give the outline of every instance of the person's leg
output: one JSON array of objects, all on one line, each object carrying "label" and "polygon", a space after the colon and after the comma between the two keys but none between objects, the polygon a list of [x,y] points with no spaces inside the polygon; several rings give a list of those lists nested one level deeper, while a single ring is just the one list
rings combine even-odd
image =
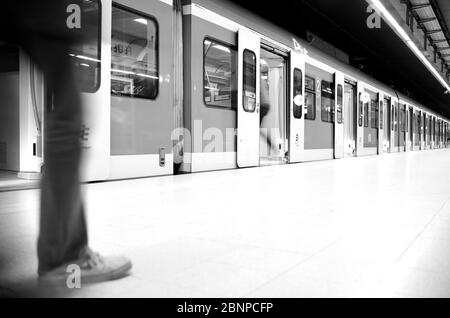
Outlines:
[{"label": "person's leg", "polygon": [[123,257],[102,257],[91,251],[88,247],[86,223],[80,190],[79,169],[81,153],[79,140],[82,116],[82,106],[77,80],[74,59],[70,54],[74,45],[81,45],[92,32],[86,19],[80,30],[73,30],[66,27],[67,5],[76,2],[82,8],[84,3],[80,0],[47,0],[43,2],[32,0],[22,0],[18,6],[12,5],[5,5],[0,14],[4,19],[0,21],[0,29],[9,31],[0,33],[0,38],[17,45],[25,50],[39,69],[43,71],[47,86],[53,93],[52,103],[47,102],[46,123],[44,130],[44,165],[41,189],[41,204],[40,233],[38,243],[39,274],[42,280],[56,283],[65,282],[68,274],[65,267],[67,263],[79,264],[81,271],[81,280],[86,283],[119,278],[125,275],[131,267],[131,261]]},{"label": "person's leg", "polygon": [[87,246],[87,232],[82,200],[80,190],[79,169],[80,159],[80,146],[79,141],[82,111],[81,102],[74,74],[74,65],[70,58],[68,49],[62,42],[42,41],[38,42],[41,48],[38,50],[33,48],[30,50],[32,59],[44,73],[47,84],[53,90],[53,104],[47,112],[44,130],[44,165],[42,182],[41,197],[40,233],[38,243],[39,273],[45,272],[78,258]]}]

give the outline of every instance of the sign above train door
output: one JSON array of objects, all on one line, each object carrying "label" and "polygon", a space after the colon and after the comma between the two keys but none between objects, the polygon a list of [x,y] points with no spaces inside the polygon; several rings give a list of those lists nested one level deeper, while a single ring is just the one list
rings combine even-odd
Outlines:
[{"label": "sign above train door", "polygon": [[305,115],[304,106],[304,85],[305,63],[305,59],[302,53],[295,51],[290,51],[290,102],[289,123],[290,127],[289,132],[289,163],[299,162],[302,160],[302,156],[304,149],[304,113]]},{"label": "sign above train door", "polygon": [[260,66],[260,38],[257,34],[246,28],[240,28],[238,32],[238,92],[237,149],[237,163],[238,167],[246,167],[259,166],[259,159],[260,113]]}]

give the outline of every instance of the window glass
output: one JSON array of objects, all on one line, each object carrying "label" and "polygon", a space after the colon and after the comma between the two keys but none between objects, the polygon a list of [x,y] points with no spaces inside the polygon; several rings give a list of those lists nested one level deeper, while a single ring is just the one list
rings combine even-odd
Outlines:
[{"label": "window glass", "polygon": [[380,111],[379,119],[380,121],[380,128],[383,129],[384,129],[384,103],[381,99],[380,101],[380,105],[379,103]]},{"label": "window glass", "polygon": [[334,90],[333,83],[322,80],[321,83],[321,117],[322,121],[327,122],[334,122]]},{"label": "window glass", "polygon": [[401,112],[402,118],[402,132],[406,132],[406,109],[404,106],[401,111],[402,113]]},{"label": "window glass", "polygon": [[82,2],[81,11],[82,24],[81,33],[82,41],[71,48],[69,55],[73,58],[73,62],[76,68],[76,76],[77,82],[80,86],[81,91],[88,92],[95,92],[98,88],[100,84],[101,46],[101,8],[99,0],[84,0]]},{"label": "window glass", "polygon": [[337,87],[337,100],[336,105],[337,109],[336,110],[337,121],[340,125],[342,122],[343,104],[343,89],[342,85],[339,84]]},{"label": "window glass", "polygon": [[254,52],[248,50],[244,50],[243,55],[243,107],[245,111],[250,112],[254,112],[256,108],[256,56]]},{"label": "window glass", "polygon": [[364,113],[363,110],[363,103],[361,99],[361,95],[362,95],[360,92],[359,105],[359,114],[358,123],[361,128],[363,124]]},{"label": "window glass", "polygon": [[158,95],[159,74],[158,71],[158,35],[157,24],[154,19],[128,11],[120,7],[113,6],[112,11],[111,74],[111,94],[116,95],[153,99]]},{"label": "window glass", "polygon": [[215,42],[209,39],[204,39],[204,46],[204,101],[207,106],[215,106],[236,109],[237,94],[236,79],[236,50],[226,45]]},{"label": "window glass", "polygon": [[370,114],[371,128],[378,128],[378,102],[375,100],[371,100],[370,110]]},{"label": "window glass", "polygon": [[432,134],[432,120],[430,116],[428,123],[428,129],[429,135],[431,138]]},{"label": "window glass", "polygon": [[393,130],[398,131],[398,108],[396,105],[394,108],[394,127],[395,129]]},{"label": "window glass", "polygon": [[364,104],[364,127],[369,127],[369,118],[370,114],[369,109],[369,103],[367,102],[365,103]]},{"label": "window glass", "polygon": [[315,120],[316,114],[316,104],[315,83],[315,79],[306,76],[305,79],[305,105],[307,109],[307,113],[305,115],[305,119],[311,120]]},{"label": "window glass", "polygon": [[406,108],[405,106],[402,110],[402,132],[406,132],[407,130],[407,121]]},{"label": "window glass", "polygon": [[391,131],[394,131],[395,129],[394,111],[395,105],[391,105]]},{"label": "window glass", "polygon": [[[302,110],[303,106],[302,102],[304,101],[300,100],[303,99],[302,94],[302,85],[303,77],[302,72],[301,70],[296,68],[295,70],[294,68],[294,77],[293,90],[294,88],[293,94],[294,98],[293,105],[293,113],[295,118],[301,118],[302,114]],[[296,96],[300,96],[301,99],[297,101],[296,100]]]}]

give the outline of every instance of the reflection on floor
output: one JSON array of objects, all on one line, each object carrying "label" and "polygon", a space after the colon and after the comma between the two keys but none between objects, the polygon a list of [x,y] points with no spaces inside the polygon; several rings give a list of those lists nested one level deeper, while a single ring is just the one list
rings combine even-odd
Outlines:
[{"label": "reflection on floor", "polygon": [[9,191],[21,189],[30,189],[39,187],[39,181],[37,180],[31,180],[23,179],[18,177],[17,172],[15,172],[0,170],[0,192],[5,191]]},{"label": "reflection on floor", "polygon": [[[132,258],[134,265],[131,275],[123,280],[87,286],[75,291],[59,291],[59,296],[96,297],[362,297],[372,296],[393,297],[450,297],[450,164],[450,150],[437,150],[288,165],[92,184],[85,185],[91,246],[104,254],[125,254]],[[3,269],[0,279],[1,293],[15,295],[28,288],[38,292],[37,296],[52,295],[54,291],[38,288],[36,282],[36,238],[38,231],[38,190],[0,192],[0,264]]]}]

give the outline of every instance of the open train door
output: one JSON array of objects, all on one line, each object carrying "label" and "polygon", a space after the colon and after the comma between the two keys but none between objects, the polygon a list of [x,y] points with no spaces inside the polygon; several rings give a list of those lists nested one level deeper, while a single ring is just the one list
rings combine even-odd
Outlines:
[{"label": "open train door", "polygon": [[358,104],[357,111],[357,120],[356,125],[357,123],[356,146],[356,155],[360,157],[363,153],[364,147],[364,116],[367,114],[364,114],[364,104],[370,102],[370,96],[364,92],[364,87],[361,82],[357,82],[357,87]]},{"label": "open train door", "polygon": [[302,156],[304,149],[304,87],[305,59],[302,53],[292,50],[290,54],[290,110],[289,119],[290,123],[289,128],[289,163],[301,162]]},{"label": "open train door", "polygon": [[384,152],[384,130],[385,126],[384,119],[384,114],[385,108],[384,99],[383,94],[379,93],[377,94],[378,98],[378,148],[378,154],[383,154]]},{"label": "open train door", "polygon": [[335,103],[334,134],[334,158],[343,158],[344,154],[344,135],[343,112],[343,98],[344,78],[344,74],[340,72],[336,72],[334,75],[335,90],[336,94]]},{"label": "open train door", "polygon": [[259,166],[260,153],[259,155],[260,106],[260,38],[257,34],[246,28],[240,28],[238,32],[238,96],[237,153],[237,163],[238,167],[244,167]]}]

